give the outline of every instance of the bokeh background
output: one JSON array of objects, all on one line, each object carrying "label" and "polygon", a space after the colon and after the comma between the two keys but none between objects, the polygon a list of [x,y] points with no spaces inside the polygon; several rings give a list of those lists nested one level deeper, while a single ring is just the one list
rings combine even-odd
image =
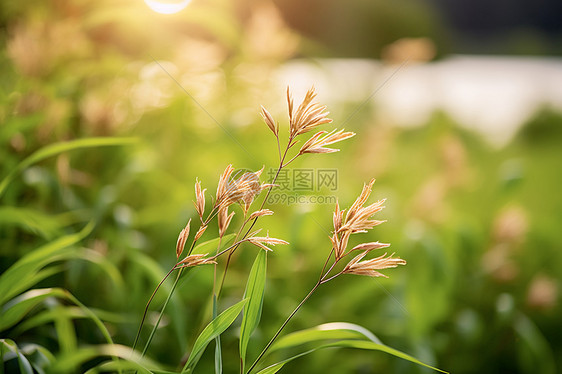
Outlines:
[{"label": "bokeh background", "polygon": [[[388,220],[361,239],[393,243],[391,248],[409,264],[387,272],[389,279],[345,276],[319,290],[287,328],[291,331],[337,320],[364,325],[387,344],[452,373],[554,373],[562,370],[561,270],[562,180],[562,5],[556,0],[537,2],[523,0],[508,2],[320,0],[305,1],[209,0],[176,1],[134,0],[3,1],[0,6],[0,178],[5,178],[25,157],[55,142],[94,137],[137,137],[133,145],[73,150],[42,160],[19,173],[0,198],[0,271],[5,272],[15,261],[44,245],[78,231],[92,219],[96,224],[92,234],[75,246],[76,258],[55,263],[58,270],[32,287],[64,287],[104,319],[116,343],[131,346],[145,304],[152,290],[175,261],[175,241],[186,220],[195,217],[193,185],[197,176],[211,194],[225,165],[254,170],[277,166],[276,142],[258,114],[264,104],[286,130],[285,87],[291,86],[297,102],[312,84],[317,88],[319,101],[328,105],[334,126],[358,133],[342,145],[340,153],[298,158],[293,169],[337,169],[337,189],[303,193],[337,196],[342,206],[350,206],[367,180],[377,178],[372,199],[387,198],[386,208],[377,217]],[[292,244],[271,253],[262,321],[248,349],[253,358],[315,281],[329,251],[333,204],[270,204],[276,215],[262,219],[258,225]],[[21,321],[0,331],[1,338],[14,340],[26,355],[41,354],[51,360],[104,341],[94,324],[63,300],[51,296],[29,310]],[[212,268],[195,269],[179,286],[148,355],[172,370],[184,359],[208,316]],[[430,371],[384,353],[325,349],[287,365],[285,373],[413,373]],[[245,246],[230,271],[222,309],[240,299],[256,249]],[[225,373],[238,371],[236,327],[224,334]],[[198,369],[212,373],[213,354],[209,348]],[[63,369],[81,373],[99,362],[99,358]],[[164,291],[155,298],[155,307],[164,301]],[[14,358],[5,367],[18,370]],[[151,312],[149,324],[158,316]]]}]

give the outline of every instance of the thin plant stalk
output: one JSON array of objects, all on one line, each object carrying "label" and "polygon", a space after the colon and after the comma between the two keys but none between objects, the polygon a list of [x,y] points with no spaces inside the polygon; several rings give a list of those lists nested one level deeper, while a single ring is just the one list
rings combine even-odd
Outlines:
[{"label": "thin plant stalk", "polygon": [[280,327],[275,334],[270,340],[266,346],[262,351],[248,370],[245,374],[249,374],[258,363],[268,350],[292,318],[312,295],[320,285],[320,281],[315,284],[315,285],[311,290],[305,297],[297,306]]},{"label": "thin plant stalk", "polygon": [[[291,143],[293,140],[292,136],[289,140],[288,144],[282,156],[280,151],[279,144],[279,138],[280,137],[276,136],[278,147],[280,159],[279,166],[275,175],[271,183],[273,185],[269,187],[265,196],[258,210],[262,210],[266,202],[282,169],[285,165],[283,163],[287,155],[288,150],[292,147]],[[220,291],[225,281],[226,276],[230,260],[233,253],[238,249],[238,244],[229,254],[223,275],[221,285]],[[244,235],[242,240],[246,239],[246,238],[256,224],[259,217],[256,217]],[[240,228],[243,229],[244,225]]]},{"label": "thin plant stalk", "polygon": [[[138,342],[148,311],[150,305],[157,292],[163,283],[169,276],[174,270],[178,269],[177,263],[165,276],[160,282],[157,286],[153,292],[146,305],[143,314],[132,348],[134,350]],[[159,315],[157,322],[153,328],[150,335],[150,339],[144,349],[142,355],[145,353],[155,332],[158,327],[165,309],[176,287],[183,270],[183,268],[179,268],[180,270],[176,279]],[[218,213],[214,207],[210,212],[206,220],[201,225],[207,225],[214,216]],[[188,251],[187,255],[191,254],[197,241],[193,241]]]},{"label": "thin plant stalk", "polygon": [[164,282],[174,270],[174,268],[172,268],[164,277],[159,283],[153,292],[148,301],[145,307],[143,315],[132,347],[133,351],[135,349],[141,334],[142,327],[145,321],[148,311],[149,306],[156,294],[159,289]]},{"label": "thin plant stalk", "polygon": [[[167,297],[157,320],[157,321],[152,329],[148,339],[142,352],[141,357],[145,357],[144,356],[154,336],[160,322],[163,316],[164,311],[171,298],[172,295],[178,283],[182,273],[183,269],[184,268],[180,268],[180,269],[173,284],[171,289]],[[171,269],[174,270],[175,268]]]},{"label": "thin plant stalk", "polygon": [[[215,337],[215,374],[222,374],[222,357],[220,336]],[[212,318],[213,320],[217,317],[218,313],[218,298],[216,286],[217,280],[217,265],[215,262],[214,267],[213,281]],[[216,256],[220,251],[222,240],[222,236],[221,236],[217,245]]]},{"label": "thin plant stalk", "polygon": [[329,281],[334,279],[338,276],[342,274],[342,272],[340,272],[330,278],[326,278],[333,269],[340,259],[334,261],[334,262],[327,271],[325,271],[330,259],[333,252],[333,248],[323,266],[323,267],[318,280],[311,290],[303,299],[292,312],[283,323],[262,351],[248,370],[246,374],[250,373],[269,349],[286,326],[304,304],[313,294],[321,284],[327,283]]}]

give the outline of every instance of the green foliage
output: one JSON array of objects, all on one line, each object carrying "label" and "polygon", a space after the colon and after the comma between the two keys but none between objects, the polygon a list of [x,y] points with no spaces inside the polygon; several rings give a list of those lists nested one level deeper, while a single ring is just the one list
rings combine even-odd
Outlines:
[{"label": "green foliage", "polygon": [[204,350],[209,343],[225,331],[234,321],[247,303],[248,299],[244,299],[228,308],[209,323],[198,337],[194,344],[193,348],[187,361],[181,373],[191,372],[199,360]]},{"label": "green foliage", "polygon": [[[258,171],[265,163],[264,181],[276,164],[276,143],[256,112],[263,103],[283,123],[285,102],[271,78],[277,76],[279,63],[293,54],[290,30],[282,27],[265,32],[255,31],[264,15],[255,3],[236,13],[223,1],[203,2],[175,18],[150,14],[142,2],[31,2],[1,3],[0,106],[0,369],[6,373],[125,372],[179,373],[188,351],[191,368],[197,363],[197,372],[212,372],[217,361],[205,347],[220,334],[223,372],[239,372],[240,358],[255,358],[315,280],[329,251],[333,204],[265,204],[276,213],[256,225],[291,243],[267,255],[267,289],[265,285],[266,254],[242,245],[234,255],[220,300],[214,302],[216,319],[210,322],[213,282],[212,265],[183,272],[175,286],[166,281],[151,303],[144,332],[154,334],[146,357],[130,348],[148,297],[175,261],[174,247],[178,233],[190,217],[195,222],[193,183],[199,177],[211,201],[218,176],[227,164]],[[388,198],[381,216],[388,221],[361,240],[387,242],[409,264],[389,279],[339,278],[306,302],[261,363],[262,373],[284,372],[301,373],[342,372],[427,373],[415,359],[454,373],[556,373],[562,366],[560,282],[562,204],[560,162],[562,155],[562,115],[547,108],[536,114],[511,142],[498,149],[438,112],[421,128],[401,129],[388,126],[365,106],[344,127],[360,135],[341,146],[341,153],[320,158],[304,157],[291,165],[296,169],[337,169],[338,190],[321,189],[313,194],[338,197],[342,206],[349,206],[358,195],[361,184],[376,176],[373,199]],[[377,15],[365,13],[360,24],[376,29],[373,53],[408,29],[418,36],[437,32],[425,6],[410,2],[397,16],[401,24],[391,28],[394,8],[386,3],[358,4],[354,7],[384,9]],[[214,253],[218,245],[214,221],[192,253]],[[361,103],[349,102],[329,107],[338,128]],[[264,50],[255,38],[269,35],[283,38]],[[235,206],[232,227],[242,223],[242,211]],[[192,97],[187,96],[156,62],[161,63]],[[239,346],[235,318],[243,311]],[[220,241],[224,250],[236,236],[231,233]],[[351,321],[347,324],[321,325],[329,321]],[[356,46],[342,45],[353,54]],[[385,22],[369,22],[371,16]]]},{"label": "green foliage", "polygon": [[239,347],[243,373],[245,367],[247,347],[253,332],[259,324],[262,312],[262,308],[265,289],[267,270],[267,251],[259,251],[249,274],[244,297],[248,298],[248,302],[244,309],[240,335],[240,343]]}]

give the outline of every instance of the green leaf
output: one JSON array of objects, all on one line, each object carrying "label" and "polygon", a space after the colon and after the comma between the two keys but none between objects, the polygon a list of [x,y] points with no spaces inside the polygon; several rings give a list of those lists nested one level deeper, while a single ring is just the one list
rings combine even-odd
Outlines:
[{"label": "green leaf", "polygon": [[49,297],[65,297],[65,291],[57,288],[49,288],[47,289],[37,289],[31,290],[13,299],[9,302],[5,304],[0,313],[0,331],[4,330],[14,325],[23,319],[26,314],[33,308]]},{"label": "green leaf", "polygon": [[18,226],[23,228],[27,231],[39,235],[45,239],[50,240],[59,234],[62,224],[57,217],[53,217],[36,210],[26,208],[7,206],[0,207],[0,224]]},{"label": "green leaf", "polygon": [[78,345],[78,340],[76,330],[71,317],[69,313],[66,312],[66,308],[59,303],[54,309],[56,312],[56,316],[54,322],[55,329],[59,347],[62,352],[66,353],[70,353],[75,351]]},{"label": "green leaf", "polygon": [[0,306],[10,299],[29,288],[38,281],[40,271],[44,267],[51,263],[76,256],[76,253],[69,247],[79,242],[91,232],[94,226],[92,221],[79,232],[59,238],[33,251],[22,258],[4,272],[0,277]]},{"label": "green leaf", "polygon": [[[81,347],[69,353],[58,356],[50,370],[51,373],[57,373],[66,372],[77,366],[97,358],[104,357],[120,358],[128,362],[133,363],[134,368],[140,370],[145,373],[150,373],[152,368],[159,369],[158,365],[151,360],[143,357],[137,352],[126,346],[113,344],[111,345],[98,345],[86,347]],[[117,371],[121,370],[122,361],[114,361],[113,364]],[[126,366],[130,365],[124,364]]]},{"label": "green leaf", "polygon": [[[230,234],[226,235],[222,238],[217,238],[206,241],[195,246],[194,251],[193,249],[192,254],[202,254],[214,252],[218,250],[219,251],[225,249],[232,244],[236,235],[234,232]],[[220,248],[218,248],[219,240],[221,244]]]},{"label": "green leaf", "polygon": [[372,341],[360,340],[341,340],[339,341],[320,345],[310,350],[293,356],[283,361],[274,364],[260,371],[259,374],[269,374],[276,373],[284,364],[297,358],[321,349],[328,348],[351,348],[371,350],[384,352],[422,366],[444,373],[449,374],[447,372],[424,363],[413,357],[407,354],[382,344],[376,343]]},{"label": "green leaf", "polygon": [[248,300],[244,299],[230,307],[223,312],[207,325],[197,339],[190,355],[181,373],[186,373],[187,369],[194,368],[207,345],[218,336],[224,332],[234,321],[240,313]]},{"label": "green leaf", "polygon": [[317,349],[313,349],[308,351],[300,353],[282,361],[269,366],[259,371],[258,374],[274,374],[278,372],[285,364],[295,359],[308,354],[315,351]]},{"label": "green leaf", "polygon": [[33,164],[45,159],[67,151],[86,148],[105,146],[112,146],[132,144],[136,142],[136,138],[104,137],[94,137],[90,138],[78,139],[70,141],[51,144],[38,150],[22,161],[0,182],[0,198],[7,187],[17,174]]},{"label": "green leaf", "polygon": [[244,309],[243,318],[241,326],[239,350],[240,348],[240,356],[242,364],[242,370],[244,369],[246,357],[247,347],[251,336],[253,332],[258,325],[261,317],[264,294],[265,289],[267,265],[267,252],[259,250],[249,275],[245,292],[244,298],[248,298],[248,302]]},{"label": "green leaf", "polygon": [[335,322],[320,325],[315,327],[291,333],[277,340],[277,342],[271,346],[270,351],[285,349],[312,342],[329,340],[360,339],[364,340],[366,338],[381,345],[383,343],[372,333],[368,329],[356,324],[341,322]]},{"label": "green leaf", "polygon": [[[215,374],[222,374],[222,350],[221,346],[220,335],[215,338]],[[218,313],[217,297],[216,294],[213,294],[212,303],[213,301],[212,307],[213,311],[212,315],[214,320],[217,317]]]},{"label": "green leaf", "polygon": [[126,361],[122,360],[117,362],[111,362],[107,361],[102,363],[87,371],[84,374],[113,373],[120,370],[123,371],[136,373],[136,372],[148,374],[163,373],[178,374],[170,372],[149,370],[142,365],[138,363],[131,361]]},{"label": "green leaf", "polygon": [[15,342],[9,339],[0,339],[0,343],[2,355],[2,364],[7,361],[6,356],[6,351],[10,352],[14,354],[18,361],[20,373],[33,374],[33,370],[31,365],[28,360],[23,354]]},{"label": "green leaf", "polygon": [[41,374],[45,374],[47,368],[51,366],[55,359],[53,354],[48,350],[46,348],[36,344],[27,344],[22,347],[22,351],[32,366],[34,370]]},{"label": "green leaf", "polygon": [[[20,323],[14,331],[14,333],[20,334],[28,330],[54,321],[56,317],[56,311],[52,309],[48,309],[37,314],[30,318],[27,318],[24,322]],[[120,314],[97,309],[89,308],[91,312],[98,316],[101,320],[116,324],[121,324],[132,323],[132,317]],[[73,319],[87,319],[92,316],[79,307],[74,307],[68,306],[66,309],[66,313]]]}]

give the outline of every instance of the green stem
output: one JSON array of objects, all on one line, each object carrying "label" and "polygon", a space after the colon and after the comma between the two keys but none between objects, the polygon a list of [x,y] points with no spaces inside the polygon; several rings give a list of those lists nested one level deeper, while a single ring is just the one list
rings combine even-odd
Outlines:
[{"label": "green stem", "polygon": [[333,269],[338,262],[337,260],[333,263],[327,271],[325,271],[334,250],[332,249],[320,273],[320,277],[315,285],[311,290],[287,318],[278,330],[265,347],[249,369],[245,374],[249,374],[257,364],[274,342],[289,322],[299,310],[303,305],[312,295],[320,285],[325,283],[333,279],[341,274],[341,272],[328,279],[325,279],[328,275]]},{"label": "green stem", "polygon": [[[165,310],[169,302],[178,283],[182,273],[183,269],[180,269],[174,282],[170,291],[162,308],[157,321],[154,326],[150,334],[148,339],[142,352],[141,357],[145,357],[144,356],[152,340],[161,320]],[[170,271],[167,276],[171,273]]]},{"label": "green stem", "polygon": [[[259,217],[253,219],[252,223],[248,229],[245,233],[242,240],[232,249],[228,256],[224,271],[220,289],[219,290],[219,294],[223,286],[225,281],[227,272],[231,257],[241,243],[245,241],[248,235],[256,224]],[[292,140],[290,137],[288,145],[285,150],[282,157],[279,151],[280,159],[279,166],[275,175],[271,183],[274,184],[278,177],[283,167],[283,163],[287,155],[287,153],[290,147],[289,145]],[[270,186],[268,190],[265,197],[262,202],[258,210],[262,210],[274,186]],[[241,231],[245,225],[245,222],[240,230]],[[279,140],[277,137],[277,142],[279,146]]]},{"label": "green stem", "polygon": [[[102,333],[106,340],[110,345],[114,345],[114,343],[109,332],[106,327],[98,316],[92,311],[88,308],[73,295],[69,292],[66,292],[67,297],[73,302],[81,308],[93,321],[98,327]],[[123,373],[119,364],[119,358],[116,356],[112,356],[112,359],[118,367],[119,374]]]},{"label": "green stem", "polygon": [[299,310],[303,305],[312,295],[320,285],[321,283],[319,280],[312,289],[298,305],[288,317],[277,331],[248,370],[245,374],[249,374],[268,350],[283,330],[289,322],[293,317]]},{"label": "green stem", "polygon": [[142,328],[146,318],[149,306],[151,303],[157,292],[163,283],[172,272],[175,268],[172,268],[159,283],[153,292],[146,305],[144,311],[135,339],[132,348],[133,351],[135,349],[141,334]]}]

